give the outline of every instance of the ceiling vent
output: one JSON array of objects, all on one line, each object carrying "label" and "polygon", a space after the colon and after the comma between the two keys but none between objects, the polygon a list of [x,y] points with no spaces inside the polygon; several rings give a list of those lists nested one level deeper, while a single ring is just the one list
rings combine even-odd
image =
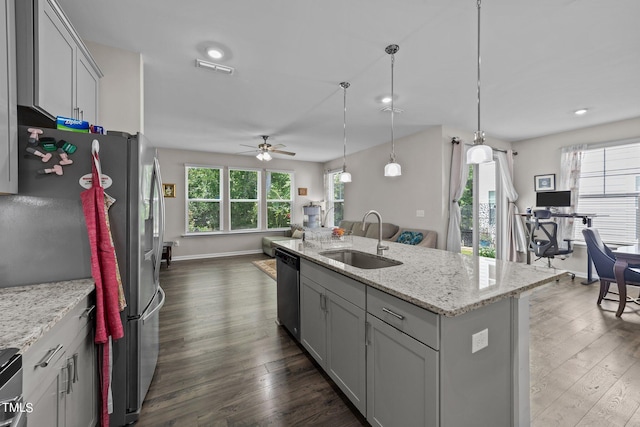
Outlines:
[{"label": "ceiling vent", "polygon": [[[391,106],[385,106],[379,111],[384,112],[391,112]],[[393,110],[395,114],[402,113],[405,111],[396,107],[394,107]]]},{"label": "ceiling vent", "polygon": [[233,74],[235,70],[231,67],[211,62],[205,61],[199,59],[195,59],[196,67],[203,68],[229,75]]}]

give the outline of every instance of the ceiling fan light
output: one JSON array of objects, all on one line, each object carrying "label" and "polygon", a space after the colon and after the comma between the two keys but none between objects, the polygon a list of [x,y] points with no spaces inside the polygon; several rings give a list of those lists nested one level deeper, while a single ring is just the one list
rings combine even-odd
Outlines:
[{"label": "ceiling fan light", "polygon": [[264,152],[263,155],[263,160],[265,161],[269,161],[273,158],[272,157],[268,152]]},{"label": "ceiling fan light", "polygon": [[467,164],[478,164],[487,163],[493,161],[493,151],[491,147],[487,145],[473,145],[468,149],[467,154]]},{"label": "ceiling fan light", "polygon": [[401,165],[393,161],[386,164],[384,170],[384,176],[386,177],[390,177],[401,176]]},{"label": "ceiling fan light", "polygon": [[261,152],[257,154],[256,157],[258,160],[263,161],[264,159],[264,154]]},{"label": "ceiling fan light", "polygon": [[345,171],[341,173],[340,177],[340,181],[344,183],[347,183],[352,182],[352,178],[350,173]]}]

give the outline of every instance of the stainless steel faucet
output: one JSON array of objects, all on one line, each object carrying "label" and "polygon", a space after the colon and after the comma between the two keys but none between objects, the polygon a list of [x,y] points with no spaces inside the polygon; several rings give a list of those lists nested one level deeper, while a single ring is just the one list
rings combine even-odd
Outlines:
[{"label": "stainless steel faucet", "polygon": [[362,227],[362,231],[366,230],[365,229],[366,223],[366,219],[370,214],[374,214],[378,220],[378,238],[377,251],[377,255],[383,255],[385,250],[389,249],[389,247],[382,244],[382,219],[380,213],[375,210],[371,210],[366,212],[363,218],[362,223],[363,223]]}]

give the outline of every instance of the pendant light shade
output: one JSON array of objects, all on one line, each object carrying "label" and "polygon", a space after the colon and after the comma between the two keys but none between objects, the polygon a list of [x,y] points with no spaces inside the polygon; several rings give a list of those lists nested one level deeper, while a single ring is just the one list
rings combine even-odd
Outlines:
[{"label": "pendant light shade", "polygon": [[477,0],[478,21],[477,26],[477,130],[474,136],[474,145],[467,150],[467,164],[476,164],[487,163],[493,161],[493,151],[491,147],[487,145],[484,145],[485,137],[484,133],[481,129],[481,99],[480,68],[481,64],[480,45],[480,26],[481,22],[480,18],[481,14],[481,0]]},{"label": "pendant light shade", "polygon": [[342,172],[340,176],[340,181],[344,183],[352,182],[351,173],[347,172],[346,163],[347,135],[346,137],[346,113],[347,109],[346,104],[346,96],[347,90],[350,86],[350,83],[346,82],[341,82],[340,86],[343,90],[343,167]]},{"label": "pendant light shade", "polygon": [[395,44],[385,47],[385,52],[390,55],[391,59],[391,137],[392,149],[389,163],[386,164],[384,170],[384,175],[387,177],[401,176],[401,167],[399,163],[397,163],[395,155],[394,126],[394,116],[395,112],[394,105],[394,70],[395,54],[399,51],[399,46]]}]

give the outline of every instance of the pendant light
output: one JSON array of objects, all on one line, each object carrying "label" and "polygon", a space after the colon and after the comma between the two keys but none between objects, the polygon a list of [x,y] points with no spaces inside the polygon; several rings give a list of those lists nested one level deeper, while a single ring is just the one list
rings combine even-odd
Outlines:
[{"label": "pendant light", "polygon": [[389,163],[387,163],[384,169],[384,175],[388,177],[401,176],[401,166],[396,162],[395,153],[394,130],[394,116],[395,112],[394,107],[394,70],[395,54],[399,51],[399,46],[395,44],[385,47],[385,52],[391,56],[391,137],[392,149]]},{"label": "pendant light", "polygon": [[343,141],[344,139],[343,148],[343,167],[342,172],[340,176],[340,181],[344,183],[352,182],[351,173],[347,172],[346,163],[346,150],[347,146],[346,127],[346,110],[347,112],[346,103],[346,94],[347,90],[350,86],[350,83],[346,82],[341,82],[339,87],[343,88],[344,99],[343,122]]},{"label": "pendant light", "polygon": [[493,152],[491,147],[487,145],[484,145],[485,137],[484,133],[481,129],[481,120],[480,69],[481,64],[480,47],[480,22],[481,0],[477,0],[478,21],[477,28],[477,102],[477,130],[474,134],[474,145],[467,150],[467,164],[476,164],[487,163],[493,161]]}]

